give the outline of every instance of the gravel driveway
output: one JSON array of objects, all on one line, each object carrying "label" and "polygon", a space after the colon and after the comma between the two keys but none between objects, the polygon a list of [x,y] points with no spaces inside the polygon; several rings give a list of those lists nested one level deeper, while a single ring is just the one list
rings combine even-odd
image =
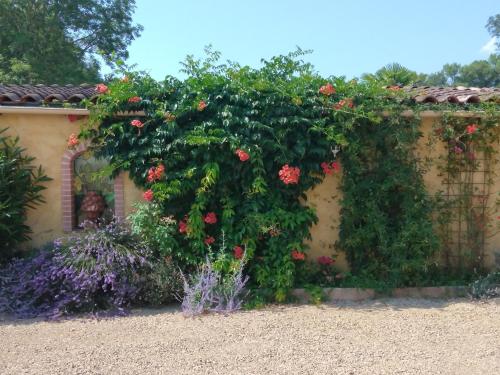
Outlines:
[{"label": "gravel driveway", "polygon": [[128,317],[99,320],[87,319],[75,319],[59,322],[0,320],[0,373],[6,374],[357,374],[500,374],[500,300],[480,303],[463,300],[439,301],[400,299],[389,299],[358,303],[344,303],[339,305],[305,306],[279,306],[234,314],[229,316],[207,315],[193,319],[186,319],[174,308],[158,310],[136,310]]}]

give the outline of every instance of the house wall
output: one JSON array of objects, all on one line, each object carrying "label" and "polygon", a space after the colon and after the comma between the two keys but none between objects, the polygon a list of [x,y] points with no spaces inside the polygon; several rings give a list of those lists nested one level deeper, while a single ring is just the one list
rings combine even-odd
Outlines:
[{"label": "house wall", "polygon": [[[46,202],[33,210],[29,210],[27,222],[33,232],[30,246],[40,246],[58,237],[64,235],[62,227],[62,213],[61,184],[62,172],[61,164],[62,158],[67,149],[67,138],[72,133],[78,133],[81,121],[71,122],[66,115],[11,114],[2,113],[0,117],[0,129],[8,128],[7,134],[20,137],[20,145],[27,150],[27,154],[36,158],[33,164],[42,166],[45,172],[52,180],[44,185],[48,188],[42,192]],[[131,212],[133,203],[140,198],[141,193],[127,176],[124,176],[124,202],[126,215]]]},{"label": "house wall", "polygon": [[[67,139],[69,134],[78,132],[81,122],[70,122],[66,115],[8,114],[0,114],[0,129],[8,127],[8,134],[20,136],[20,145],[27,149],[28,154],[36,158],[35,164],[43,166],[47,175],[54,179],[46,184],[47,188],[43,193],[46,203],[33,210],[29,210],[27,223],[33,230],[31,246],[39,246],[62,235],[61,178],[61,159],[67,149]],[[320,255],[337,255],[337,266],[346,271],[348,267],[344,254],[335,252],[334,244],[338,238],[338,232],[341,192],[339,188],[339,175],[326,177],[323,183],[308,192],[308,198],[307,203],[316,208],[319,222],[311,228],[312,240],[308,243],[310,247],[309,255],[312,260]],[[124,179],[124,196],[125,216],[131,212],[133,203],[142,199],[142,193],[125,174]],[[434,193],[443,188],[442,179],[438,173],[435,164],[423,177],[430,193]],[[488,239],[486,250],[486,263],[490,268],[495,264],[495,258],[494,253],[500,250],[500,232]],[[428,137],[424,136],[418,147],[420,157],[428,156],[435,159],[445,151],[443,145],[436,144],[432,150],[426,145]],[[427,136],[432,130],[434,117],[423,117],[421,131]],[[496,199],[500,190],[500,177],[495,176],[491,190],[490,203]],[[499,215],[495,214],[491,216],[495,218]]]},{"label": "house wall", "polygon": [[[319,221],[311,229],[312,240],[307,242],[310,247],[308,254],[311,259],[321,255],[336,256],[336,266],[343,271],[349,270],[344,253],[335,252],[334,244],[338,239],[340,211],[339,201],[343,195],[339,189],[340,183],[339,176],[327,176],[323,183],[308,192],[307,197],[308,204],[316,208]],[[422,160],[427,157],[434,161],[424,175],[424,182],[428,191],[432,195],[446,188],[443,184],[443,178],[439,174],[437,163],[438,158],[446,152],[444,143],[435,143],[431,146],[428,145],[429,138],[436,120],[435,116],[422,117],[421,129],[423,136],[417,147],[417,154]],[[497,223],[490,223],[492,227],[490,231],[491,237],[487,238],[485,249],[485,266],[492,269],[499,261],[495,262],[495,257],[500,258],[500,231],[496,230]],[[500,162],[492,176],[493,182],[490,188],[489,206],[491,210],[490,217],[495,221],[500,216],[500,212],[495,212],[495,200],[499,198],[500,188]]]}]

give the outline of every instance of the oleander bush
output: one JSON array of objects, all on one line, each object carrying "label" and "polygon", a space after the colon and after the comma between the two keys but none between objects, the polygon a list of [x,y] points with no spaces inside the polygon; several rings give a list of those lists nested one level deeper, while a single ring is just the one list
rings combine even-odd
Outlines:
[{"label": "oleander bush", "polygon": [[41,167],[36,168],[33,164],[34,158],[26,154],[25,150],[19,146],[19,138],[5,135],[6,128],[0,131],[0,265],[12,258],[21,243],[29,239],[31,231],[29,226],[25,224],[28,209],[33,208],[44,202],[42,192],[46,187],[42,184],[50,180],[44,173]]}]

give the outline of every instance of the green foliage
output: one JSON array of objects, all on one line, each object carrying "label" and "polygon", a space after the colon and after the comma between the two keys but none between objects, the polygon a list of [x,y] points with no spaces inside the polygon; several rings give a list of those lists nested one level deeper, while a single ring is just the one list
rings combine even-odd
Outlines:
[{"label": "green foliage", "polygon": [[478,279],[472,283],[471,283],[469,287],[471,296],[476,299],[491,298],[500,297],[500,271],[496,270],[487,275]]},{"label": "green foliage", "polygon": [[428,75],[424,83],[428,85],[441,86],[458,86],[481,87],[500,87],[500,55],[493,54],[486,60],[478,60],[466,65],[461,65],[456,63],[452,64],[446,64],[441,71]]},{"label": "green foliage", "polygon": [[24,61],[20,60],[16,58],[7,59],[0,55],[0,82],[15,84],[19,84],[27,82],[34,82],[37,80],[37,76],[34,72],[30,64]]},{"label": "green foliage", "polygon": [[489,32],[492,36],[496,38],[496,41],[497,51],[500,50],[500,14],[496,14],[496,15],[489,17],[486,27]]},{"label": "green foliage", "polygon": [[34,158],[26,155],[24,150],[19,145],[19,139],[10,137],[4,134],[6,129],[0,131],[0,263],[11,258],[21,243],[29,239],[30,228],[25,224],[28,209],[33,208],[44,202],[42,192],[45,188],[42,184],[50,180],[44,173],[41,167],[36,168],[32,164]]},{"label": "green foliage", "polygon": [[438,158],[436,165],[447,187],[445,191],[439,192],[436,200],[437,228],[443,243],[441,255],[448,274],[475,275],[484,271],[485,249],[486,240],[497,233],[500,228],[497,218],[499,202],[490,202],[490,188],[494,181],[496,166],[498,162],[496,145],[500,139],[500,132],[498,126],[499,119],[498,112],[493,105],[485,105],[480,118],[444,115],[439,123],[435,123],[429,142],[431,146],[437,142],[444,146],[447,151]]},{"label": "green foliage", "polygon": [[422,81],[425,77],[425,75],[419,74],[397,63],[393,63],[385,66],[378,70],[373,74],[364,74],[362,77],[363,80],[374,83],[380,84],[386,86],[393,86],[397,85],[404,86],[414,84]]},{"label": "green foliage", "polygon": [[395,113],[376,124],[366,121],[353,131],[347,133],[346,137],[350,145],[349,151],[342,154],[345,171],[342,182],[343,198],[341,202],[341,218],[338,247],[345,251],[353,274],[368,276],[395,285],[415,285],[421,282],[434,253],[438,249],[439,243],[434,233],[431,219],[432,207],[423,183],[421,170],[417,162],[414,151],[416,143],[421,136],[419,129],[420,119],[416,117],[410,119],[402,117]]},{"label": "green foliage", "polygon": [[[421,168],[413,150],[420,139],[418,109],[401,91],[382,88],[378,82],[356,82],[334,77],[324,79],[300,59],[305,52],[299,50],[286,56],[279,56],[263,62],[262,68],[256,69],[234,63],[218,65],[219,54],[208,49],[208,59],[201,61],[188,56],[183,69],[189,76],[183,81],[168,76],[164,82],[156,82],[144,73],[121,71],[127,78],[111,82],[107,95],[102,95],[96,104],[88,103],[91,110],[91,122],[82,131],[82,136],[91,140],[97,154],[111,158],[111,165],[129,172],[136,184],[150,191],[163,216],[173,216],[179,225],[175,238],[183,254],[172,254],[174,259],[189,268],[204,261],[209,250],[206,241],[220,245],[224,233],[227,260],[234,256],[232,249],[237,246],[245,248],[252,286],[271,291],[275,300],[284,301],[297,276],[297,261],[291,257],[292,251],[307,252],[305,242],[310,236],[310,227],[317,219],[314,209],[307,204],[306,192],[322,181],[324,174],[321,164],[334,162],[339,148],[343,165],[341,230],[337,248],[346,253],[355,277],[371,280],[384,278],[389,285],[417,285],[423,281],[439,244],[431,222],[432,206],[424,188]],[[285,165],[300,169],[300,177],[285,184],[278,174]],[[122,117],[116,113],[143,110],[145,117]],[[416,117],[410,118],[401,115],[407,109],[415,110]],[[155,170],[163,165],[165,173],[155,178]],[[139,128],[131,125],[133,119],[140,119]],[[129,97],[141,97],[138,102],[129,103]],[[208,213],[215,215],[216,220],[207,220]]]},{"label": "green foliage", "polygon": [[154,204],[136,203],[134,212],[128,216],[131,227],[132,233],[139,236],[148,246],[156,256],[163,257],[175,257],[183,260],[183,253],[178,244],[175,238],[176,229],[177,229],[176,221],[171,217],[164,216],[159,204]]},{"label": "green foliage", "polygon": [[[0,50],[4,58],[10,62],[11,68],[7,67],[6,73],[16,70],[15,81],[25,83],[45,83],[76,84],[99,81],[99,65],[95,54],[100,53],[106,59],[111,57],[123,59],[128,56],[126,48],[141,32],[142,27],[132,23],[132,15],[135,8],[135,0],[62,0],[57,1],[35,0],[0,0],[0,23],[4,31],[0,34]],[[0,81],[10,82],[9,75],[3,79],[0,71]],[[26,65],[20,72],[18,62]]]},{"label": "green foliage", "polygon": [[151,262],[151,271],[145,275],[144,285],[145,285],[141,295],[142,299],[146,305],[159,306],[174,302],[177,300],[182,290],[182,278],[178,268],[171,260],[163,258],[156,259]]}]

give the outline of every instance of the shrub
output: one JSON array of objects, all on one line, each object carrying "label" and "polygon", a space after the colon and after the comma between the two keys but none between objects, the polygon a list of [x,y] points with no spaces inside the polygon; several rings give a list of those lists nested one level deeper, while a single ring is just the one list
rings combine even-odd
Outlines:
[{"label": "shrub", "polygon": [[[0,310],[22,317],[42,316],[55,318],[77,312],[93,312],[106,309],[121,313],[129,306],[147,301],[164,301],[168,299],[166,294],[156,291],[164,281],[172,279],[166,275],[172,268],[154,266],[150,250],[137,236],[133,235],[125,224],[115,221],[105,225],[85,228],[83,233],[71,237],[64,241],[57,240],[52,248],[42,250],[34,258],[14,261],[0,273]],[[165,286],[168,292],[175,284]]]},{"label": "shrub", "polygon": [[193,316],[201,314],[208,311],[213,311],[225,313],[233,312],[240,309],[243,303],[243,299],[246,295],[244,288],[248,280],[248,276],[243,276],[243,271],[245,264],[245,252],[241,260],[235,259],[228,261],[225,251],[224,240],[220,251],[213,263],[208,255],[205,262],[199,266],[198,271],[187,278],[183,276],[184,284],[184,295],[182,301],[182,310],[185,316]]},{"label": "shrub", "polygon": [[19,145],[19,137],[14,138],[4,135],[5,129],[0,131],[0,263],[7,261],[13,256],[18,245],[29,239],[30,229],[25,223],[28,209],[45,202],[41,193],[45,188],[42,184],[50,180],[44,173],[41,167],[36,168],[32,164],[34,158],[26,155],[24,150]]},{"label": "shrub", "polygon": [[164,216],[161,207],[155,203],[137,203],[135,206],[135,211],[127,217],[131,225],[132,232],[143,240],[156,255],[164,257],[170,257],[174,256],[178,259],[182,259],[184,255],[179,246],[175,238],[175,234],[177,230],[177,221],[170,216]]},{"label": "shrub", "polygon": [[495,271],[477,280],[470,285],[470,293],[472,297],[476,299],[500,297],[500,269],[499,271]]}]

